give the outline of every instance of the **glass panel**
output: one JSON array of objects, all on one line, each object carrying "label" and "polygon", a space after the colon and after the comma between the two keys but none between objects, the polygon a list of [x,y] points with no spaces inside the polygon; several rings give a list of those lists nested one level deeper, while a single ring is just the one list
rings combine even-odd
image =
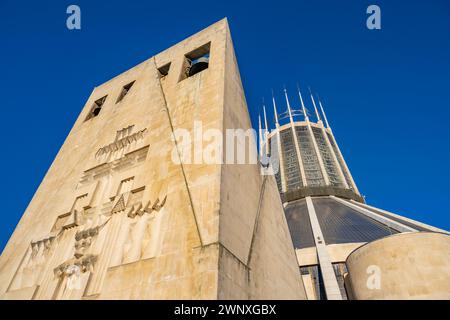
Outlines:
[{"label": "glass panel", "polygon": [[288,191],[294,190],[302,187],[302,183],[300,174],[300,170],[297,156],[292,133],[290,128],[280,132],[280,135],[284,166],[287,188]]},{"label": "glass panel", "polygon": [[330,198],[315,198],[313,202],[317,216],[326,244],[361,242],[369,242],[398,232],[362,214],[357,211],[342,204]]},{"label": "glass panel", "polygon": [[312,127],[315,139],[325,167],[325,169],[329,177],[331,184],[335,186],[344,186],[340,176],[337,166],[336,162],[335,162],[330,149],[324,137],[321,129]]},{"label": "glass panel", "polygon": [[318,158],[317,157],[311,137],[307,127],[305,125],[300,127],[296,127],[296,133],[298,138],[302,160],[308,185],[309,186],[315,186],[326,185],[322,175]]},{"label": "glass panel", "polygon": [[292,240],[293,240],[294,247],[298,249],[310,247],[314,247],[315,244],[311,227],[308,214],[307,207],[305,200],[301,200],[288,204],[285,209],[285,212],[288,225]]},{"label": "glass panel", "polygon": [[419,231],[434,231],[417,225],[413,223],[400,219],[384,213],[378,210],[370,208],[365,207],[360,204],[356,202],[351,202],[354,204],[373,212],[382,216],[390,219],[400,223],[407,226],[415,229]]},{"label": "glass panel", "polygon": [[343,159],[340,155],[338,149],[336,145],[333,136],[328,133],[327,133],[330,143],[334,151],[342,170],[347,183],[351,188],[352,185],[351,180],[349,174],[345,168],[344,160]]}]

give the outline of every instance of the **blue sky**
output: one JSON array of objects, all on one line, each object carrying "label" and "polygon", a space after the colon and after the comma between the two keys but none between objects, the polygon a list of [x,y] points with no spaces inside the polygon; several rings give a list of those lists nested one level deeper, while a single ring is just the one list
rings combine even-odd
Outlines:
[{"label": "blue sky", "polygon": [[[284,84],[291,94],[293,104],[298,104],[295,94],[296,83],[311,87],[321,95],[330,123],[359,188],[370,204],[450,230],[448,208],[450,175],[448,168],[450,157],[448,119],[450,115],[450,1],[440,1],[283,1],[203,1],[199,2],[153,1],[21,1],[1,0],[0,5],[1,72],[2,154],[0,161],[3,173],[1,188],[3,203],[0,219],[0,251],[9,238],[94,86],[98,85],[223,17],[228,17],[252,121],[256,125],[262,97],[269,101],[271,89],[275,90],[280,109],[285,108],[281,95]],[[70,32],[66,27],[66,7],[71,4],[80,5],[82,14],[82,30]],[[366,29],[366,7],[375,3],[381,7],[382,30]],[[269,119],[273,116],[269,107]]]}]

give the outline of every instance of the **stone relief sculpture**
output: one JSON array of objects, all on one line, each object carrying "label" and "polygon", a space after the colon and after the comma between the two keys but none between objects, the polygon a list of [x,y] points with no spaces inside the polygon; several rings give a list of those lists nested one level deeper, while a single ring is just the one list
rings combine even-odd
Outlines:
[{"label": "stone relief sculpture", "polygon": [[77,258],[75,257],[59,266],[54,270],[55,276],[59,278],[59,283],[52,298],[63,299],[79,298],[83,295],[84,289],[89,279],[89,275],[93,272],[94,264],[97,260],[97,256],[89,254]]},{"label": "stone relief sculpture", "polygon": [[132,206],[128,211],[126,218],[124,218],[120,232],[117,241],[117,251],[113,257],[111,262],[111,266],[116,266],[122,264],[134,262],[141,259],[145,259],[155,255],[157,248],[157,242],[159,238],[159,230],[164,214],[162,209],[166,201],[166,196],[161,204],[157,198],[153,206],[150,206],[151,201],[148,201],[145,206],[140,202]]},{"label": "stone relief sculpture", "polygon": [[[48,237],[32,242],[10,284],[8,291],[36,286],[33,296],[41,298],[66,299],[78,299],[84,296],[94,295],[100,292],[102,283],[108,268],[148,258],[156,255],[161,242],[160,231],[167,195],[162,201],[158,198],[153,202],[144,198],[145,185],[134,186],[135,180],[132,174],[134,168],[140,165],[146,159],[149,146],[139,146],[147,129],[133,133],[134,125],[118,131],[114,142],[98,150],[94,157],[106,162],[85,171],[76,187],[78,193],[68,212],[62,214],[57,217]],[[60,253],[53,255],[59,245]],[[129,172],[129,177],[122,179]],[[117,184],[117,191],[113,190]]]},{"label": "stone relief sculpture", "polygon": [[53,236],[34,242],[32,242],[24,257],[20,266],[9,287],[9,290],[15,290],[32,286],[38,283],[44,269],[45,269],[48,258],[52,254],[55,237]]},{"label": "stone relief sculpture", "polygon": [[98,216],[96,220],[87,220],[86,224],[80,227],[75,234],[74,252],[73,257],[59,265],[54,270],[54,274],[59,280],[59,282],[54,296],[60,298],[79,298],[83,294],[82,290],[86,285],[89,280],[90,275],[94,270],[94,266],[100,254],[101,248],[104,244],[105,235],[102,231],[108,223],[109,219],[103,216]]},{"label": "stone relief sculpture", "polygon": [[135,125],[133,125],[126,128],[117,131],[115,140],[111,143],[101,148],[96,152],[95,157],[100,161],[110,161],[118,158],[124,155],[122,153],[127,151],[135,145],[136,145],[143,139],[147,129],[145,128],[132,134]]},{"label": "stone relief sculpture", "polygon": [[143,146],[143,147],[129,152],[125,154],[121,158],[110,161],[94,167],[85,171],[80,179],[78,187],[82,187],[90,184],[94,182],[105,178],[105,177],[114,175],[133,168],[139,166],[142,162],[146,160],[146,156],[148,152],[149,146]]}]

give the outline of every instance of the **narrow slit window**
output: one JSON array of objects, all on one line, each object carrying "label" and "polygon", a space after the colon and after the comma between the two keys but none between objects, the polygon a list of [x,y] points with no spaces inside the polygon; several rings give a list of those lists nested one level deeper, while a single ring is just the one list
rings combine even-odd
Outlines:
[{"label": "narrow slit window", "polygon": [[135,81],[132,81],[132,82],[128,84],[123,87],[121,92],[116,102],[117,103],[118,103],[123,100],[123,99],[128,93],[133,85]]},{"label": "narrow slit window", "polygon": [[161,79],[163,79],[168,75],[170,68],[171,64],[170,62],[166,64],[159,68],[158,69],[159,74]]},{"label": "narrow slit window", "polygon": [[85,120],[86,121],[99,115],[100,112],[102,108],[107,97],[108,96],[105,96],[95,101],[88,115]]},{"label": "narrow slit window", "polygon": [[182,73],[180,77],[180,81],[199,73],[209,67],[210,49],[210,43],[208,43],[192,51],[185,55]]}]

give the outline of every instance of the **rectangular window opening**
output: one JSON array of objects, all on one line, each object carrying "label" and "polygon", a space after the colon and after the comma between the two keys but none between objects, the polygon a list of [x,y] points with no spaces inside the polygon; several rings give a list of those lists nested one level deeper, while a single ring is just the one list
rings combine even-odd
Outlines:
[{"label": "rectangular window opening", "polygon": [[100,112],[107,97],[107,95],[105,95],[105,96],[95,101],[90,111],[85,120],[86,121],[99,115]]},{"label": "rectangular window opening", "polygon": [[185,55],[184,60],[182,72],[180,76],[180,81],[199,73],[209,67],[210,49],[210,42],[192,51]]},{"label": "rectangular window opening", "polygon": [[135,81],[132,81],[123,87],[121,92],[116,102],[117,103],[118,103],[123,100],[123,99],[127,94],[133,85]]}]

